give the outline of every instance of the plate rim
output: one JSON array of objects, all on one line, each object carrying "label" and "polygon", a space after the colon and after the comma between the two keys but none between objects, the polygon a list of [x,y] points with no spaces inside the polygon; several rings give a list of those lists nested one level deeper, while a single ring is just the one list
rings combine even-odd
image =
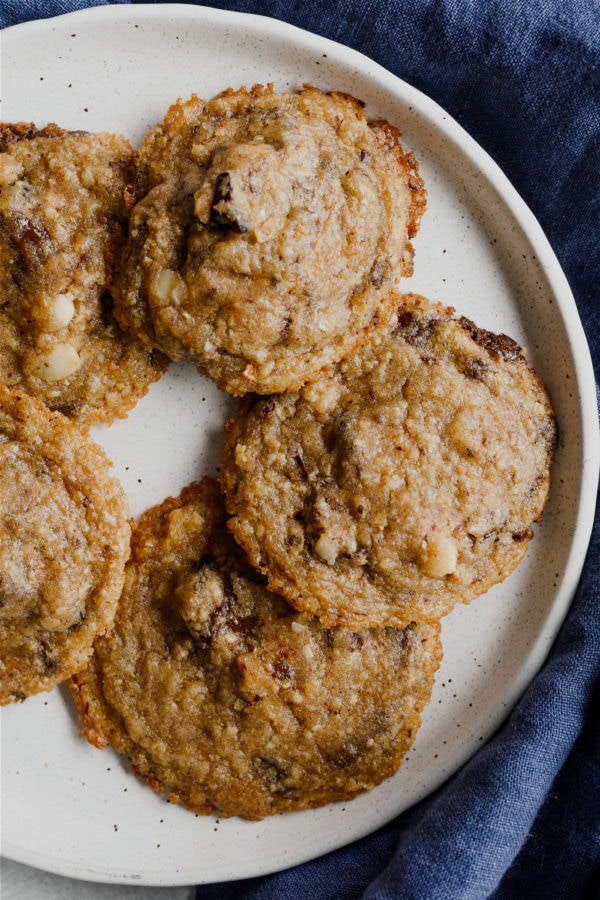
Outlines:
[{"label": "plate rim", "polygon": [[[60,26],[62,22],[99,20],[116,25],[121,20],[158,20],[167,16],[171,26],[181,17],[187,21],[209,19],[218,23],[234,23],[258,33],[268,29],[271,37],[281,35],[287,40],[307,42],[321,50],[328,49],[338,62],[351,60],[359,65],[362,73],[375,78],[384,90],[402,88],[403,97],[413,97],[421,116],[453,143],[458,143],[470,161],[478,166],[501,198],[534,250],[557,303],[563,328],[573,351],[573,366],[577,381],[580,413],[595,408],[595,417],[581,415],[582,462],[575,531],[571,540],[572,549],[563,573],[563,583],[544,621],[543,634],[538,633],[513,682],[507,709],[498,717],[501,722],[542,667],[571,606],[583,568],[595,518],[596,494],[600,469],[600,434],[592,357],[573,293],[556,255],[538,220],[496,162],[445,109],[427,95],[364,54],[350,47],[287,22],[260,14],[230,11],[182,3],[97,6],[10,26],[0,32],[0,41],[29,32]],[[119,879],[103,873],[91,873],[68,866],[45,870],[92,881],[116,883]],[[423,799],[453,776],[458,767],[472,758],[477,748],[472,747],[438,783],[428,787]],[[7,858],[36,867],[36,862],[19,854],[2,838],[2,852]],[[189,882],[142,879],[135,884],[175,886]],[[316,858],[311,855],[305,858],[294,858],[292,866]],[[323,851],[328,852],[347,843],[344,839]],[[362,836],[383,826],[383,821],[374,828],[367,828]],[[278,870],[270,867],[257,873],[262,875]],[[235,878],[252,877],[252,873],[242,873]],[[495,725],[485,737],[488,742]],[[130,877],[120,883],[132,883]]]}]

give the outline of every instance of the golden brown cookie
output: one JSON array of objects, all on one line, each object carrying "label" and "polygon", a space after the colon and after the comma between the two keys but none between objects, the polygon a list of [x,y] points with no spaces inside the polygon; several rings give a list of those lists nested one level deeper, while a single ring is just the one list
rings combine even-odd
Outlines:
[{"label": "golden brown cookie", "polygon": [[114,268],[124,242],[128,215],[126,193],[131,176],[132,149],[123,136],[65,131],[53,125],[41,130],[25,123],[0,127],[0,381],[12,388],[24,390],[81,424],[112,421],[115,416],[124,416],[165,369],[166,359],[123,331],[114,319],[111,296]]},{"label": "golden brown cookie", "polygon": [[263,579],[250,568],[226,528],[222,500],[216,483],[207,478],[144,514],[134,531],[124,590],[112,631],[97,641],[89,667],[70,681],[88,740],[100,748],[108,744],[130,757],[135,772],[155,789],[199,812],[256,819],[278,812],[315,807],[334,800],[349,799],[395,773],[416,735],[441,657],[438,625],[354,632],[341,628],[325,631],[316,620],[309,621],[264,587]]},{"label": "golden brown cookie", "polygon": [[319,616],[325,625],[342,624],[353,628],[388,625],[402,627],[411,621],[434,621],[460,602],[468,602],[508,575],[522,559],[547,498],[556,430],[548,395],[516,343],[504,335],[493,335],[464,318],[452,318],[453,311],[411,295],[404,297],[389,327],[325,378],[295,394],[259,399],[250,411],[228,427],[223,480],[233,533],[258,569],[267,575],[270,588],[283,594],[299,610]]},{"label": "golden brown cookie", "polygon": [[110,625],[124,579],[124,566],[129,554],[129,510],[120,484],[109,474],[110,464],[103,451],[62,414],[49,411],[41,402],[0,385],[0,705],[22,700],[35,693],[48,690],[86,664],[94,638]]},{"label": "golden brown cookie", "polygon": [[361,103],[350,95],[307,87],[298,92],[276,93],[271,86],[255,86],[250,90],[226,91],[207,102],[196,97],[172,105],[163,123],[147,136],[139,156],[137,190],[143,196],[133,210],[117,312],[122,322],[174,359],[186,358],[233,395],[279,392],[297,388],[353,349],[393,312],[391,288],[401,276],[412,274],[412,238],[416,232],[425,203],[425,193],[414,156],[402,150],[398,131],[385,121],[369,121]]}]

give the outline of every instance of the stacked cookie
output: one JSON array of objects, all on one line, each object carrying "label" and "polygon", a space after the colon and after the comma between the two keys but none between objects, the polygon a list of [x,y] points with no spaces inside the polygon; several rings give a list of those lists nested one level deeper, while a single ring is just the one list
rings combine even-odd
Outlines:
[{"label": "stacked cookie", "polygon": [[[257,86],[174,104],[136,153],[123,154],[119,215],[95,195],[95,210],[104,210],[104,273],[94,279],[110,330],[82,326],[62,261],[50,265],[61,229],[39,224],[39,205],[56,209],[60,200],[29,188],[35,142],[57,140],[44,158],[67,152],[65,141],[89,141],[95,149],[109,138],[8,128],[3,155],[0,224],[13,271],[5,316],[21,341],[5,340],[5,403],[40,404],[21,395],[29,390],[76,420],[60,426],[74,430],[92,420],[85,379],[97,385],[102,371],[112,400],[95,419],[124,413],[136,378],[115,379],[114,368],[81,362],[70,374],[52,379],[31,358],[37,353],[51,369],[53,340],[62,346],[101,333],[147,363],[140,384],[163,372],[167,359],[189,361],[223,390],[242,398],[236,420],[227,424],[221,484],[205,478],[146,512],[134,526],[128,558],[121,554],[117,610],[110,600],[88,664],[76,661],[55,680],[67,676],[89,741],[124,752],[145,782],[198,812],[254,818],[353,797],[395,773],[416,735],[441,660],[440,621],[458,602],[468,602],[507,576],[522,559],[548,494],[555,430],[550,398],[513,340],[485,331],[448,308],[400,291],[401,279],[413,272],[413,238],[425,207],[425,191],[415,158],[403,150],[397,129],[385,121],[371,121],[355,97],[308,87],[288,94]],[[89,190],[103,181],[90,164],[69,177],[69,203],[89,214]],[[23,330],[17,297],[18,283],[34,282],[45,265],[53,274],[25,295],[37,327]],[[30,603],[28,623],[35,632],[47,609],[39,599]],[[47,681],[3,697],[17,700],[49,685]],[[65,259],[74,258],[76,226],[66,238]],[[61,328],[47,327],[54,303]],[[68,630],[76,630],[69,616],[59,617]],[[15,443],[10,429],[0,450]]]}]

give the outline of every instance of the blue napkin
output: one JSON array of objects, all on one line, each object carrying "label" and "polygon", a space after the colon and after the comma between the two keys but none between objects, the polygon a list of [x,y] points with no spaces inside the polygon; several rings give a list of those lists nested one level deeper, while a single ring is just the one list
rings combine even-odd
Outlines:
[{"label": "blue napkin", "polygon": [[[489,898],[496,900],[600,897],[600,526],[598,516],[576,600],[546,663],[498,734],[438,791],[371,836],[313,862],[265,878],[196,888],[198,900],[316,898],[354,898],[414,900]],[[600,360],[600,11],[598,0],[306,0],[244,0],[222,3],[212,1],[206,5],[273,16],[356,48],[429,95],[449,111],[498,162],[540,221],[570,282],[590,345],[596,371]],[[0,2],[0,26],[106,3],[73,0]]]}]

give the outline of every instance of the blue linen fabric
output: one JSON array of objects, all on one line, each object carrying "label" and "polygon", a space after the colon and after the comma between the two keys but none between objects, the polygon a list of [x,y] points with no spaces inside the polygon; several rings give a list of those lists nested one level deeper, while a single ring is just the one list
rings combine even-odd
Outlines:
[{"label": "blue linen fabric", "polygon": [[[496,900],[600,897],[600,524],[597,516],[590,548],[574,604],[546,662],[498,733],[443,787],[373,835],[312,862],[262,878],[196,888],[197,900],[316,898],[426,900],[492,898]],[[243,0],[206,5],[275,17],[354,47],[423,91],[447,109],[494,158],[538,217],[570,282],[592,351],[597,385],[600,348],[600,4],[595,0],[316,0]],[[108,3],[72,0],[0,2],[0,26]]]}]

